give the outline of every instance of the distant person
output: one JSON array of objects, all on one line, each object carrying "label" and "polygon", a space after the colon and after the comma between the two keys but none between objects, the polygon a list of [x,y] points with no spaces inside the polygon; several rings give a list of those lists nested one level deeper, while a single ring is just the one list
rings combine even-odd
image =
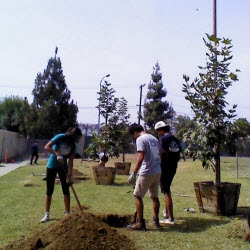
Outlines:
[{"label": "distant person", "polygon": [[98,166],[101,167],[105,167],[106,162],[108,162],[108,155],[107,157],[105,148],[101,147],[98,149],[100,150],[99,153],[99,161]]},{"label": "distant person", "polygon": [[[146,230],[146,227],[143,212],[143,198],[148,191],[149,195],[153,202],[153,224],[156,228],[159,227],[159,214],[160,202],[158,196],[158,191],[160,183],[161,169],[160,165],[159,144],[158,140],[152,135],[145,132],[142,126],[138,124],[132,124],[129,128],[129,132],[133,137],[136,141],[137,152],[138,154],[137,160],[133,171],[129,177],[128,182],[131,183],[135,183],[134,196],[137,216],[137,220],[133,224],[128,226],[127,228],[133,230]],[[136,182],[136,176],[139,170],[139,176]]]},{"label": "distant person", "polygon": [[[33,165],[33,158],[34,160],[34,164],[38,164],[37,161],[39,157],[38,152],[38,141],[36,141],[32,144],[31,151],[30,165]],[[35,156],[35,160],[34,158]]]},{"label": "distant person", "polygon": [[173,212],[173,203],[170,188],[171,184],[176,173],[177,168],[180,157],[181,148],[179,140],[174,136],[170,132],[170,126],[166,124],[162,121],[160,121],[155,124],[155,129],[157,133],[160,138],[161,152],[161,167],[162,173],[160,182],[161,190],[164,195],[165,203],[165,208],[163,211],[164,219],[159,222],[165,224],[174,225],[175,223]]},{"label": "distant person", "polygon": [[[58,134],[54,137],[45,145],[44,149],[51,153],[47,163],[46,178],[46,183],[47,187],[46,192],[46,197],[45,216],[42,218],[41,223],[49,221],[50,217],[50,208],[53,194],[54,190],[54,185],[57,174],[59,176],[64,196],[65,211],[68,215],[70,212],[70,195],[69,188],[72,181],[72,176],[74,155],[76,151],[76,143],[78,143],[82,135],[82,133],[80,129],[76,127],[72,128],[69,128],[66,133]],[[68,180],[66,174],[67,174],[69,178]]]}]

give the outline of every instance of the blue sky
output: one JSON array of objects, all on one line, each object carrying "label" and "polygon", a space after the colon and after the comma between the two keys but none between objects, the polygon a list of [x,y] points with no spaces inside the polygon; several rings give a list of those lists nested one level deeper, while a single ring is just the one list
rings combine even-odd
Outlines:
[{"label": "blue sky", "polygon": [[[58,55],[61,59],[63,71],[72,98],[79,107],[78,122],[87,123],[97,123],[98,117],[97,102],[100,81],[104,75],[110,74],[108,80],[116,91],[117,97],[123,97],[128,101],[129,111],[131,115],[131,122],[137,122],[137,114],[140,95],[140,84],[147,84],[143,89],[143,101],[147,92],[147,85],[150,81],[153,67],[157,61],[160,65],[163,78],[164,87],[167,91],[166,100],[172,103],[174,110],[181,115],[192,115],[189,103],[185,100],[182,92],[183,74],[189,75],[192,79],[199,74],[198,65],[205,65],[206,60],[203,39],[206,33],[213,34],[213,0],[116,0],[42,0],[1,0],[0,15],[0,98],[12,95],[26,96],[31,104],[33,98],[32,91],[37,73],[42,72],[46,68],[48,60],[54,55],[55,47],[58,47]],[[234,57],[230,68],[233,72],[236,68],[240,68],[239,79],[230,89],[227,98],[230,105],[237,104],[238,117],[246,117],[250,122],[250,84],[248,79],[250,74],[250,17],[250,0],[217,0],[217,36],[232,39]]]}]

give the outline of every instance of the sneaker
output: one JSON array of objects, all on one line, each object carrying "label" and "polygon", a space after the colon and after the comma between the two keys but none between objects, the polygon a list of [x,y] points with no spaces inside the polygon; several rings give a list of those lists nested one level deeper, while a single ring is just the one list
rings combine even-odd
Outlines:
[{"label": "sneaker", "polygon": [[146,231],[146,228],[145,221],[143,218],[142,222],[140,222],[137,220],[138,221],[132,224],[127,226],[127,229],[132,230],[142,230]]},{"label": "sneaker", "polygon": [[170,218],[169,217],[169,216],[165,209],[163,211],[163,215],[164,219]]},{"label": "sneaker", "polygon": [[33,163],[38,165],[38,163],[36,162]]},{"label": "sneaker", "polygon": [[44,223],[50,220],[49,216],[49,212],[46,212],[44,217],[42,218],[40,222],[43,223]]},{"label": "sneaker", "polygon": [[164,219],[160,221],[158,221],[162,224],[174,225],[175,223],[175,221],[171,221],[168,219]]}]

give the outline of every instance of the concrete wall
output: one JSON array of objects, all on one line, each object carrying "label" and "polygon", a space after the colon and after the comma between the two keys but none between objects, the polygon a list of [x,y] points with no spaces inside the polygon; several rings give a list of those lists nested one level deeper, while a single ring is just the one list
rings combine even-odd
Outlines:
[{"label": "concrete wall", "polygon": [[7,131],[3,130],[0,130],[0,160],[3,161],[5,160],[5,156],[8,155],[8,160],[19,158],[23,158],[23,156],[27,154],[28,150],[28,146],[27,139],[17,133]]},{"label": "concrete wall", "polygon": [[[31,147],[35,139],[27,139],[17,133],[12,132],[0,129],[0,162],[4,162],[5,160],[6,152],[8,156],[8,161],[15,160],[22,160],[26,159],[31,156],[30,155],[31,151]],[[38,142],[38,150],[40,157],[45,157],[46,159],[49,155],[49,153],[44,150],[44,146],[48,143],[49,140],[37,140]],[[83,156],[84,146],[84,136],[82,136],[82,137],[78,144],[77,148],[77,152],[80,156],[81,157]]]}]

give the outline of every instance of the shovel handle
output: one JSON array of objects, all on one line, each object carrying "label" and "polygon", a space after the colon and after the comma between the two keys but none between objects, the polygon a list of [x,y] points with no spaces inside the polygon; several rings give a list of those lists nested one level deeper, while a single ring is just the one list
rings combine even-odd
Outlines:
[{"label": "shovel handle", "polygon": [[[70,183],[70,186],[77,202],[79,208],[81,212],[82,213],[80,213],[83,220],[84,221],[83,213],[83,209],[81,205],[77,195],[73,186],[73,183]],[[64,171],[66,175],[66,177],[69,181],[70,180],[69,176],[66,170],[63,165],[63,162],[60,161],[61,159],[57,162],[60,164]]]},{"label": "shovel handle", "polygon": [[73,186],[73,184],[70,185],[72,186],[70,186],[74,195],[77,202],[80,210],[83,212],[83,209],[81,205],[77,195]]}]

